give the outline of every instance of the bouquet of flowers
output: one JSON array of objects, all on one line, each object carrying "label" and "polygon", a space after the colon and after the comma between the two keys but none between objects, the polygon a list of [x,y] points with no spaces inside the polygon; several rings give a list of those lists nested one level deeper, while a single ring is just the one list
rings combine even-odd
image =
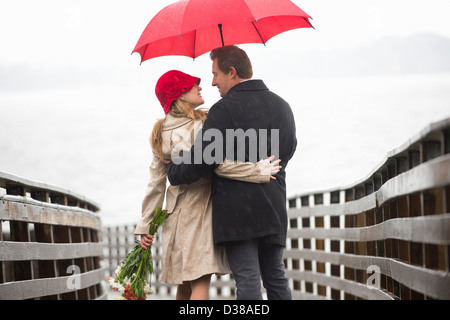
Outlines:
[{"label": "bouquet of flowers", "polygon": [[[151,248],[143,249],[138,243],[134,248],[118,266],[115,271],[116,278],[110,277],[107,278],[110,286],[115,291],[119,291],[122,295],[115,299],[125,300],[145,300],[147,294],[152,294],[154,293],[151,287],[151,274],[153,274],[153,262]],[[166,211],[159,208],[154,210],[154,216],[150,225],[149,234],[154,236],[168,215]]]}]

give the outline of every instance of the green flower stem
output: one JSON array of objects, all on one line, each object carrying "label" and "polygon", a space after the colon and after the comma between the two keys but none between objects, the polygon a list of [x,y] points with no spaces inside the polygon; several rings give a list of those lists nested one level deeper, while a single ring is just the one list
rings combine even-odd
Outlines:
[{"label": "green flower stem", "polygon": [[[120,271],[117,275],[114,281],[123,285],[125,278],[131,279],[134,273],[135,275],[130,284],[131,288],[131,294],[134,295],[137,299],[145,298],[145,291],[144,289],[146,281],[146,277],[150,276],[150,280],[149,284],[151,288],[151,276],[153,273],[153,264],[151,247],[144,249],[138,243],[131,252],[125,258],[120,265]],[[166,211],[159,208],[155,209],[153,218],[149,228],[149,234],[154,236],[167,217],[168,215]]]}]

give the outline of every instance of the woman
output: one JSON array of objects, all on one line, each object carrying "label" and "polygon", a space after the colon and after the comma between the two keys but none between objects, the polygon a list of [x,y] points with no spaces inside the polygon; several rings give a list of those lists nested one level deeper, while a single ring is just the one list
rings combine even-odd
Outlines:
[{"label": "woman", "polygon": [[[153,211],[157,208],[161,208],[166,196],[166,209],[169,215],[162,227],[162,272],[160,281],[178,285],[176,299],[181,300],[195,299],[202,300],[209,299],[209,287],[212,274],[227,274],[231,272],[223,248],[214,246],[212,231],[212,210],[210,190],[211,177],[207,176],[189,185],[171,186],[166,189],[166,159],[171,159],[174,150],[189,150],[194,141],[195,135],[201,128],[207,116],[207,110],[195,109],[204,103],[201,93],[200,79],[173,69],[161,76],[156,85],[155,92],[167,117],[156,122],[150,140],[152,148],[153,158],[150,168],[150,179],[142,206],[142,217],[135,230],[135,235],[141,235],[141,247],[148,248],[154,240],[148,233],[150,223],[153,217]],[[255,163],[224,162],[215,170],[216,174],[227,178],[257,183],[267,183],[279,171],[278,160],[271,163],[274,157]]]}]

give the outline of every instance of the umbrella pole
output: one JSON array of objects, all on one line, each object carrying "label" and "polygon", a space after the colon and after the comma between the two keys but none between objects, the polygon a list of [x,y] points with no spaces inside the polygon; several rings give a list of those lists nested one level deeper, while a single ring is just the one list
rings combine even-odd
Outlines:
[{"label": "umbrella pole", "polygon": [[262,37],[259,31],[255,25],[253,21],[252,20],[252,25],[253,25],[261,40],[265,47],[265,42]]},{"label": "umbrella pole", "polygon": [[221,39],[222,43],[222,46],[224,46],[224,43],[222,29],[222,24],[218,24],[218,25],[220,32]]},{"label": "umbrella pole", "polygon": [[194,42],[193,57],[193,61],[195,61],[195,53],[196,39],[196,31],[195,29],[194,38]]}]

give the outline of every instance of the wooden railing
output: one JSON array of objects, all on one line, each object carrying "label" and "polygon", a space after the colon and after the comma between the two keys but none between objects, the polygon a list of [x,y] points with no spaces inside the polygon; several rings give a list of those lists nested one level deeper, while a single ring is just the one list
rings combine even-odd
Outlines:
[{"label": "wooden railing", "polygon": [[302,194],[288,199],[288,212],[290,223],[285,260],[295,299],[450,299],[450,277],[449,273],[450,237],[450,118],[430,125],[399,148],[389,153],[384,161],[365,178],[353,184],[330,190]]},{"label": "wooden railing", "polygon": [[104,269],[100,266],[104,248],[101,239],[101,221],[97,213],[99,206],[84,197],[61,188],[21,178],[4,172],[0,172],[0,300],[31,299],[103,299],[107,297],[104,288]]}]

